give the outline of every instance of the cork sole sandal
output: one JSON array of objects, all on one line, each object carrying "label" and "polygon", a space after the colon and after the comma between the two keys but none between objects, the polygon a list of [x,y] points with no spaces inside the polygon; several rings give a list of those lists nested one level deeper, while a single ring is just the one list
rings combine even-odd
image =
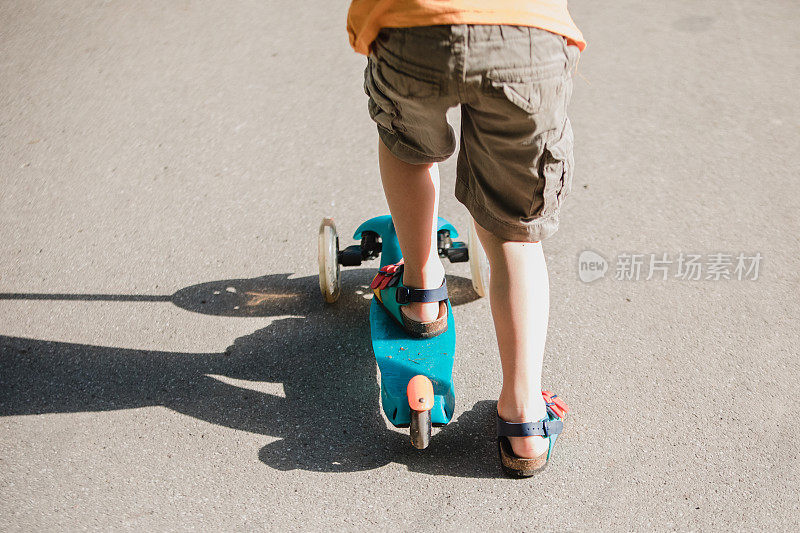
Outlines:
[{"label": "cork sole sandal", "polygon": [[[563,432],[563,423],[565,416],[569,409],[565,402],[555,394],[550,391],[542,391],[546,403],[547,415],[542,419],[535,422],[513,423],[504,421],[497,414],[498,453],[503,471],[511,478],[525,478],[530,477],[542,471],[548,464],[554,448],[558,435]],[[515,455],[508,437],[526,437],[528,436],[541,436],[549,440],[548,450],[537,457],[531,458],[523,458]]]},{"label": "cork sole sandal", "polygon": [[[380,269],[370,286],[373,291],[378,302],[404,331],[414,338],[431,338],[444,333],[447,329],[448,316],[447,291],[445,279],[439,288],[433,289],[417,289],[404,286],[402,282],[403,262],[395,264],[386,266]],[[402,311],[402,306],[412,303],[432,303],[439,302],[439,312],[436,320],[429,322],[418,322],[408,317]]]}]

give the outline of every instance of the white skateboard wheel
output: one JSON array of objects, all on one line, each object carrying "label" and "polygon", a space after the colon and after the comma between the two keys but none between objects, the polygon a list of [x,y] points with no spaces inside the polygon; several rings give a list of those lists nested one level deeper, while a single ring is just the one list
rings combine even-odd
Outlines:
[{"label": "white skateboard wheel", "polygon": [[480,297],[484,297],[488,295],[489,288],[490,270],[488,259],[484,250],[478,238],[474,220],[471,219],[468,236],[468,248],[472,285],[475,291]]},{"label": "white skateboard wheel", "polygon": [[340,293],[340,266],[338,262],[338,255],[339,247],[338,236],[334,222],[332,218],[324,218],[319,228],[318,245],[319,280],[320,289],[324,299],[328,303],[334,303],[338,300]]}]

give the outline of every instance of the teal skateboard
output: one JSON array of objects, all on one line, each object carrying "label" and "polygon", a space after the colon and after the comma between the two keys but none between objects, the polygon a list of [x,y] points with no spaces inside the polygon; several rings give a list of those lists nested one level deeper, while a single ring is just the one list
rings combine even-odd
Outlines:
[{"label": "teal skateboard", "polygon": [[[381,403],[386,417],[395,427],[409,427],[412,444],[419,449],[427,448],[430,440],[432,426],[443,426],[451,420],[455,406],[455,395],[452,377],[456,338],[452,310],[448,299],[448,328],[443,334],[427,339],[411,338],[373,297],[370,308],[369,318],[373,351],[380,371]],[[379,216],[366,221],[354,232],[354,238],[361,243],[340,250],[336,229],[332,219],[325,218],[320,227],[319,242],[320,289],[327,303],[334,303],[340,295],[340,266],[359,266],[363,261],[380,257],[380,267],[398,263],[402,257],[391,216]],[[451,262],[470,262],[473,286],[480,296],[484,295],[488,287],[488,262],[475,236],[474,227],[470,228],[470,245],[452,240],[459,236],[454,226],[441,217],[438,222],[437,243],[439,255]]]}]

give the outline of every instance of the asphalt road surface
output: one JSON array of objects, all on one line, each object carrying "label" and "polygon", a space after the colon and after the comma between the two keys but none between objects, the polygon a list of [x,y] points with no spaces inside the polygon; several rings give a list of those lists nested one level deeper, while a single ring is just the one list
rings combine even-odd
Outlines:
[{"label": "asphalt road surface", "polygon": [[[576,135],[576,175],[558,233],[544,244],[550,267],[552,304],[543,383],[566,399],[573,409],[548,469],[522,482],[503,478],[496,455],[491,415],[501,382],[488,302],[473,294],[466,263],[447,266],[458,332],[455,418],[423,453],[409,447],[407,433],[390,427],[380,411],[377,369],[370,348],[365,290],[376,266],[344,270],[341,302],[324,306],[317,285],[316,238],[321,217],[335,217],[344,247],[360,221],[387,212],[377,173],[377,135],[367,113],[362,74],[366,59],[350,51],[344,25],[347,2],[11,0],[0,3],[0,502],[1,530],[390,530],[798,530],[800,473],[797,443],[800,333],[798,109],[800,3],[788,1],[571,2],[571,12],[590,43],[580,62],[570,111]],[[442,215],[464,230],[469,214],[453,197],[455,158],[442,164]],[[605,275],[589,283],[590,264],[607,265]]]}]

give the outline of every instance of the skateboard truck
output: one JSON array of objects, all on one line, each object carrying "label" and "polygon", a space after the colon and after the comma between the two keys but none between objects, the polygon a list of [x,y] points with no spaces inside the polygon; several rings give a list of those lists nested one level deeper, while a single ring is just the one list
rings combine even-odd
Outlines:
[{"label": "skateboard truck", "polygon": [[[363,231],[361,237],[361,244],[349,246],[337,253],[337,262],[343,266],[360,266],[363,261],[370,260],[378,257],[382,250],[382,242],[380,237],[377,233],[370,231]],[[452,240],[450,230],[442,229],[437,232],[437,249],[439,257],[446,258],[452,263],[469,261],[468,247],[466,243]]]},{"label": "skateboard truck", "polygon": [[437,243],[438,255],[443,258],[445,257],[452,263],[469,261],[469,254],[467,245],[463,242],[456,241],[452,241],[450,229],[442,229],[437,232]]},{"label": "skateboard truck", "polygon": [[360,266],[362,261],[374,259],[378,257],[382,249],[382,244],[380,236],[376,233],[371,231],[363,231],[361,237],[361,244],[349,246],[343,250],[338,252],[337,257],[338,263],[343,266]]},{"label": "skateboard truck", "polygon": [[410,434],[412,445],[418,449],[425,449],[429,445],[431,434],[431,410],[434,405],[434,392],[432,383],[429,378],[423,375],[415,375],[409,382],[407,386],[407,396],[410,409]]}]

